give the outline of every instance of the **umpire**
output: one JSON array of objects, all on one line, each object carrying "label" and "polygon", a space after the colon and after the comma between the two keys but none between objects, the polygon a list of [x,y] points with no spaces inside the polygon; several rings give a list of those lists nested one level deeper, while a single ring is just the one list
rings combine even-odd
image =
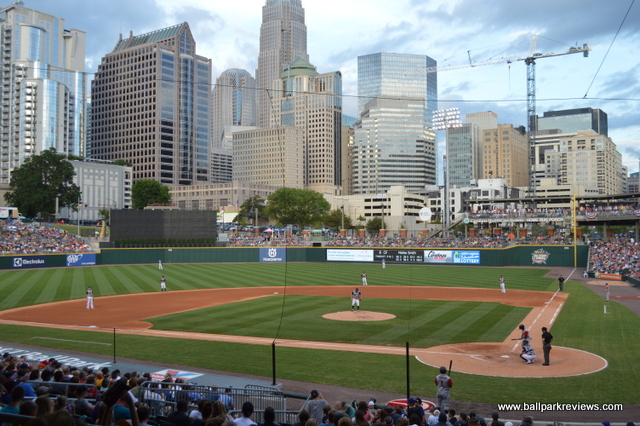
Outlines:
[{"label": "umpire", "polygon": [[552,334],[548,331],[547,327],[542,327],[542,339],[543,343],[544,363],[541,365],[548,366],[549,366],[549,361],[550,351],[552,347],[550,342],[554,339],[553,338]]}]

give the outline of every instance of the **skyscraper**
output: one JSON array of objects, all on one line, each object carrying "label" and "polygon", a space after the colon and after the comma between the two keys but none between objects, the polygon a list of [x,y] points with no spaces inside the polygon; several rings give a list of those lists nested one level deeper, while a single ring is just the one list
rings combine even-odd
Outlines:
[{"label": "skyscraper", "polygon": [[21,165],[26,158],[52,147],[58,151],[83,156],[85,133],[85,32],[74,29],[64,29],[64,19],[24,7],[23,1],[18,1],[0,10],[0,35],[2,50],[0,61],[3,88],[0,121],[2,132],[0,144],[0,183],[9,183],[11,170]]},{"label": "skyscraper", "polygon": [[305,188],[322,193],[335,194],[342,181],[342,135],[342,76],[340,72],[333,72],[321,74],[306,60],[299,58],[284,69],[279,80],[274,81],[272,116],[272,127],[287,126],[297,127],[303,130],[303,138],[305,181]]},{"label": "skyscraper", "polygon": [[432,126],[433,111],[437,109],[437,77],[435,73],[425,73],[425,68],[436,66],[436,61],[424,55],[386,53],[382,52],[358,57],[358,76],[359,120],[355,125],[353,157],[354,164],[353,169],[354,176],[353,189],[355,194],[382,193],[392,186],[404,185],[410,193],[424,192],[426,185],[434,185],[436,181],[436,153],[435,136]]},{"label": "skyscraper", "polygon": [[255,92],[256,84],[255,80],[246,70],[234,68],[224,71],[216,81],[213,91],[213,148],[224,148],[221,142],[225,126],[256,126],[257,122],[256,117],[257,116]]},{"label": "skyscraper", "polygon": [[601,135],[608,136],[608,115],[600,109],[586,108],[574,109],[544,112],[543,117],[536,117],[537,130],[546,130],[559,129],[561,133],[574,133],[583,130],[592,130]]},{"label": "skyscraper", "polygon": [[262,23],[260,33],[260,48],[256,72],[258,108],[258,126],[263,127],[268,127],[272,119],[271,114],[271,92],[273,81],[279,79],[284,66],[288,65],[300,58],[309,61],[309,57],[307,53],[307,31],[305,23],[305,13],[300,0],[267,0],[262,10]]},{"label": "skyscraper", "polygon": [[94,158],[110,160],[122,159],[133,164],[133,179],[154,179],[166,184],[187,185],[210,181],[211,87],[211,60],[196,54],[196,45],[187,22],[138,36],[132,34],[126,39],[120,38],[113,51],[103,58],[92,84],[92,118],[91,151]]},{"label": "skyscraper", "polygon": [[426,185],[436,185],[436,158],[435,135],[426,125],[426,101],[422,98],[374,98],[366,104],[360,119],[355,125],[353,152],[353,194],[383,194],[393,186],[403,185],[409,193],[424,193]]}]

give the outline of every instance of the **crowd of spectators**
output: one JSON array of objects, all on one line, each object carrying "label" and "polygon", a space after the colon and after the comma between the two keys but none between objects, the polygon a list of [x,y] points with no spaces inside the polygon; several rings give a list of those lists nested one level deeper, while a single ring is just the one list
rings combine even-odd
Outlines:
[{"label": "crowd of spectators", "polygon": [[[15,418],[16,424],[27,426],[79,426],[87,424],[132,426],[391,426],[534,426],[533,419],[526,415],[521,422],[500,421],[498,412],[491,413],[491,420],[473,412],[465,413],[451,409],[439,411],[436,406],[426,410],[421,398],[409,398],[407,406],[378,405],[373,397],[367,402],[354,400],[350,403],[340,401],[330,404],[320,392],[313,389],[295,418],[289,417],[292,423],[276,423],[277,413],[271,406],[255,413],[253,403],[248,399],[239,407],[235,407],[233,397],[225,394],[204,394],[195,390],[195,386],[166,374],[162,381],[153,381],[148,373],[109,371],[108,366],[96,371],[86,367],[79,369],[64,365],[52,358],[36,362],[5,353],[0,364],[0,414],[25,416],[33,418],[25,422],[22,417]],[[162,415],[153,414],[155,402],[165,400],[174,402]]]},{"label": "crowd of spectators", "polygon": [[522,209],[502,209],[480,210],[468,213],[468,217],[471,219],[494,218],[498,219],[519,218],[539,218],[558,217],[571,216],[571,208],[524,208]]},{"label": "crowd of spectators", "polygon": [[92,247],[79,240],[73,235],[53,226],[44,226],[33,224],[25,224],[18,222],[11,222],[7,221],[0,223],[0,252],[2,255],[21,254],[47,254],[70,253],[81,253],[94,251]]},{"label": "crowd of spectators", "polygon": [[592,242],[590,246],[589,262],[588,271],[597,274],[605,273],[608,274],[618,274],[628,276],[636,279],[640,279],[640,244],[631,237],[617,237],[602,241]]}]

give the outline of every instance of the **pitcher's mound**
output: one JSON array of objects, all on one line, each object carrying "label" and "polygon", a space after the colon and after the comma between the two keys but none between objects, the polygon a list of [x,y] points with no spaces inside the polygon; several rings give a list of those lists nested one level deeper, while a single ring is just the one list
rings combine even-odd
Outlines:
[{"label": "pitcher's mound", "polygon": [[384,313],[368,311],[342,311],[323,315],[323,318],[334,320],[345,321],[380,321],[387,320],[395,318],[395,315]]}]

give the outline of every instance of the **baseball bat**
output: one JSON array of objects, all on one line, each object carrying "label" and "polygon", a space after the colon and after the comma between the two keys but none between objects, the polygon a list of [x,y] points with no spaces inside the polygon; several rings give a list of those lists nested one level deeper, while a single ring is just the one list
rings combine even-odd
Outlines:
[{"label": "baseball bat", "polygon": [[449,368],[448,371],[448,375],[452,374],[451,373],[452,363],[454,361],[450,360]]},{"label": "baseball bat", "polygon": [[517,340],[521,340],[518,338],[515,338],[511,339],[512,341]]}]

